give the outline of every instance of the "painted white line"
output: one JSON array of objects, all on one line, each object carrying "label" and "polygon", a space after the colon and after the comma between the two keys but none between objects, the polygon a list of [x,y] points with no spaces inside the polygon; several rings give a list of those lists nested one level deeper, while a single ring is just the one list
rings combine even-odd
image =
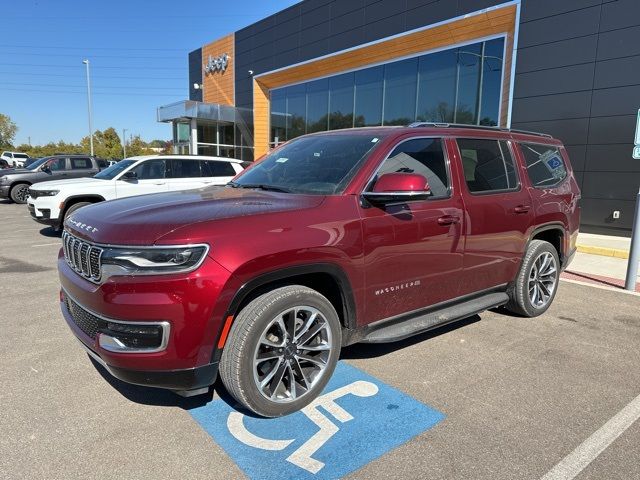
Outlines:
[{"label": "painted white line", "polygon": [[599,429],[595,432],[573,451],[562,460],[551,470],[540,479],[542,480],[570,480],[574,478],[595,459],[613,442],[633,424],[640,416],[640,394]]},{"label": "painted white line", "polygon": [[53,243],[49,243],[41,244],[32,245],[32,247],[39,247],[48,246],[57,245],[61,246],[61,242],[57,242]]}]

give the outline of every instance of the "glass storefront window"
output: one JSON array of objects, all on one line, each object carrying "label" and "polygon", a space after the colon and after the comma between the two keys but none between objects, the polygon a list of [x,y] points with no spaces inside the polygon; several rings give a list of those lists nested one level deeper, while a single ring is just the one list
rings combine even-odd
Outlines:
[{"label": "glass storefront window", "polygon": [[349,128],[353,127],[354,97],[354,73],[348,73],[329,78],[329,130],[338,129]]},{"label": "glass storefront window", "polygon": [[362,70],[355,72],[355,110],[354,127],[374,126],[382,125],[382,113],[383,91],[384,71],[383,67],[379,66]]},{"label": "glass storefront window", "polygon": [[309,133],[328,130],[328,101],[329,97],[328,82],[326,78],[307,83],[307,101],[306,124],[306,133]]},{"label": "glass storefront window", "polygon": [[305,84],[301,84],[286,88],[287,116],[287,140],[298,137],[299,136],[305,134],[306,114],[306,88]]},{"label": "glass storefront window", "polygon": [[419,68],[417,121],[425,121],[452,123],[454,115],[457,66],[457,55],[455,50],[448,50],[420,57]]},{"label": "glass storefront window", "polygon": [[415,121],[426,121],[469,124],[498,125],[499,121],[504,62],[504,37],[428,54],[412,58],[272,90],[270,94],[271,104],[271,144],[280,143],[310,132],[346,128],[385,125],[405,125]]},{"label": "glass storefront window", "polygon": [[415,120],[418,57],[402,61],[395,62],[385,66],[384,85],[384,102],[383,125],[407,125]]}]

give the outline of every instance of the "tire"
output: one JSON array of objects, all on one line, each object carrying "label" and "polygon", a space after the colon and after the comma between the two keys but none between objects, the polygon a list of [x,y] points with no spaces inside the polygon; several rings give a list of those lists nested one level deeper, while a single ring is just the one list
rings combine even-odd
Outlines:
[{"label": "tire", "polygon": [[[341,325],[334,307],[326,298],[316,291],[300,285],[293,285],[274,289],[254,299],[243,308],[236,317],[221,357],[219,369],[220,376],[229,393],[245,408],[264,417],[280,417],[294,412],[306,406],[322,392],[333,372],[339,357],[341,342]],[[284,331],[282,325],[290,332]]]},{"label": "tire", "polygon": [[558,254],[554,246],[548,242],[540,240],[532,240],[529,245],[518,274],[508,292],[510,300],[505,306],[508,311],[527,317],[535,317],[544,313],[551,305],[555,297],[559,283],[560,265]]},{"label": "tire", "polygon": [[30,186],[29,184],[21,183],[16,185],[11,189],[10,193],[10,197],[13,202],[19,204],[25,204],[27,200],[28,194],[28,190]]},{"label": "tire", "polygon": [[65,210],[63,221],[61,227],[62,229],[64,226],[64,221],[65,221],[70,217],[72,213],[79,209],[83,207],[91,204],[91,202],[79,202],[74,204],[73,204]]}]

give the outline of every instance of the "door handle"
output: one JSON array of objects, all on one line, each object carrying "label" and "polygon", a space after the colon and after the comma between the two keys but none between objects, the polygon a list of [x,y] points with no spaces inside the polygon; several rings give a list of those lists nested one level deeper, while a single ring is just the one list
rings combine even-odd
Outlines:
[{"label": "door handle", "polygon": [[451,215],[446,215],[439,217],[437,220],[438,224],[444,226],[459,223],[460,219],[461,218]]},{"label": "door handle", "polygon": [[167,183],[165,182],[162,182],[158,183],[154,183],[154,185],[164,185]]},{"label": "door handle", "polygon": [[515,214],[521,214],[528,213],[531,207],[528,205],[518,205],[520,206],[516,206],[513,211],[514,211]]}]

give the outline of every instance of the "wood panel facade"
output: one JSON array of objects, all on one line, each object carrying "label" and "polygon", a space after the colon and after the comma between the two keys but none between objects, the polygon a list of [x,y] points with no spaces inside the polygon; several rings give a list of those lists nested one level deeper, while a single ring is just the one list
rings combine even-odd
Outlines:
[{"label": "wood panel facade", "polygon": [[208,62],[209,56],[214,58],[219,57],[224,54],[228,54],[228,62],[226,70],[206,73],[203,66],[203,102],[208,103],[221,104],[235,106],[235,35],[232,33],[202,47],[202,60],[205,65]]}]

